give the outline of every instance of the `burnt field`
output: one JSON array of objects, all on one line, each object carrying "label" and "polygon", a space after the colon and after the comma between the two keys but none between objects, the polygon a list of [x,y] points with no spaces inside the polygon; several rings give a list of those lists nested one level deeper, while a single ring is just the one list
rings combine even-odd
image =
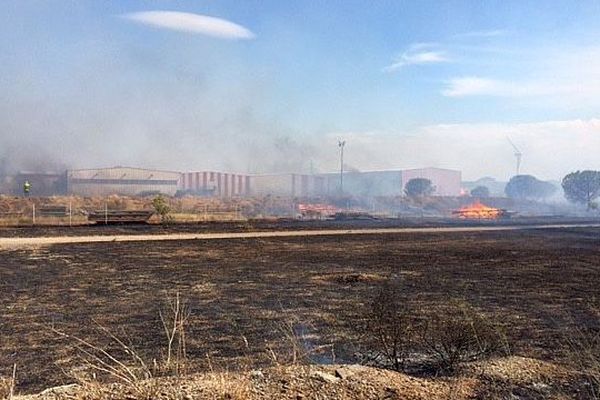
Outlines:
[{"label": "burnt field", "polygon": [[215,221],[184,223],[163,224],[124,224],[64,226],[35,226],[29,225],[17,227],[0,227],[0,238],[19,237],[73,236],[104,235],[120,235],[186,233],[250,232],[257,231],[284,231],[293,230],[385,228],[454,227],[547,225],[582,224],[600,224],[600,218],[592,216],[582,217],[549,216],[527,217],[519,216],[511,218],[487,219],[462,219],[454,217],[413,217],[370,219],[324,220],[270,219],[252,219],[245,221]]},{"label": "burnt field", "polygon": [[111,346],[111,339],[97,327],[97,323],[128,343],[147,360],[159,357],[165,341],[159,314],[168,299],[177,293],[188,302],[190,311],[187,332],[187,349],[192,371],[216,367],[234,369],[241,365],[269,363],[268,351],[284,355],[287,348],[285,327],[291,325],[305,347],[323,349],[314,353],[316,362],[353,361],[354,348],[360,339],[353,328],[379,285],[391,277],[402,283],[401,295],[408,306],[432,312],[454,299],[465,300],[505,328],[511,353],[561,362],[564,355],[562,345],[574,327],[596,328],[600,319],[594,306],[600,290],[600,231],[597,227],[499,232],[425,233],[253,239],[82,244],[2,251],[0,266],[0,372],[6,374],[17,363],[20,390],[31,391],[71,381],[69,375],[78,362],[76,349],[58,331],[81,337],[99,346]]}]

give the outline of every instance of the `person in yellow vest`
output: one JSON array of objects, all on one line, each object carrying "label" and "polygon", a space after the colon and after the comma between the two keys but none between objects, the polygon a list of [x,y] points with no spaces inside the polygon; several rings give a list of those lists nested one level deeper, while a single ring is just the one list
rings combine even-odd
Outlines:
[{"label": "person in yellow vest", "polygon": [[31,185],[28,180],[26,180],[23,185],[23,188],[24,196],[27,197],[29,196],[31,189]]}]

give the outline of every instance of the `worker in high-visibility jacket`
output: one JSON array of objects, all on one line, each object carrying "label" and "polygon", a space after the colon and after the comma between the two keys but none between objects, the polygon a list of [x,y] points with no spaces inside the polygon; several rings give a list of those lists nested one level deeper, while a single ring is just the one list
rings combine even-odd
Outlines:
[{"label": "worker in high-visibility jacket", "polygon": [[26,180],[23,185],[23,192],[25,197],[29,196],[31,189],[31,185],[28,180]]}]

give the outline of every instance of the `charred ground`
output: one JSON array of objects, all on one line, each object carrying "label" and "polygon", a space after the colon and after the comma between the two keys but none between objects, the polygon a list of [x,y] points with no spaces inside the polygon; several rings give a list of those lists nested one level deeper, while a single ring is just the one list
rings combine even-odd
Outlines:
[{"label": "charred ground", "polygon": [[188,353],[197,370],[207,369],[209,362],[231,369],[242,364],[268,364],[267,348],[287,348],[280,329],[282,321],[292,319],[307,348],[332,344],[317,356],[318,362],[352,361],[355,341],[352,325],[380,282],[391,277],[401,279],[404,300],[412,307],[433,311],[453,299],[465,300],[505,327],[512,353],[560,362],[564,355],[561,345],[575,326],[594,328],[599,319],[591,306],[600,288],[600,231],[596,228],[575,228],[571,229],[425,234],[387,234],[367,236],[230,240],[84,244],[22,250],[3,251],[0,266],[0,369],[7,372],[16,362],[19,369],[19,389],[30,391],[70,381],[67,372],[75,363],[76,351],[52,331],[53,327],[103,345],[108,341],[93,325],[98,323],[125,339],[146,358],[157,357],[164,340],[158,313],[167,297],[179,291],[189,302],[191,310],[188,335]]}]

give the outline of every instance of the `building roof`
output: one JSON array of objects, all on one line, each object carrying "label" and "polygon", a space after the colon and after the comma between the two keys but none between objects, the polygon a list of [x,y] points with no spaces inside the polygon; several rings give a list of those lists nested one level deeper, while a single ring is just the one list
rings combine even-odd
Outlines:
[{"label": "building roof", "polygon": [[146,168],[133,167],[121,166],[112,166],[114,167],[91,168],[75,169],[71,169],[67,171],[70,172],[93,171],[104,171],[122,169],[141,171],[151,172],[155,172],[174,173],[180,174],[181,172],[177,171],[167,170],[154,169]]},{"label": "building roof", "polygon": [[459,170],[451,169],[447,168],[431,167],[425,167],[421,168],[415,168],[405,169],[401,171],[411,171],[430,170],[444,171],[455,172],[462,172]]}]

